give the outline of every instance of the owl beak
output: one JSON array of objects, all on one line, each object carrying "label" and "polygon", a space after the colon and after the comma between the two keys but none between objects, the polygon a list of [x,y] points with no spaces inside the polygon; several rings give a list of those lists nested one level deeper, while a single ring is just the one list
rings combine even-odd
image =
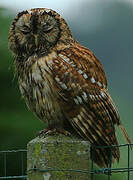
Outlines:
[{"label": "owl beak", "polygon": [[38,46],[38,36],[36,35],[34,35],[35,39],[35,44],[37,48]]}]

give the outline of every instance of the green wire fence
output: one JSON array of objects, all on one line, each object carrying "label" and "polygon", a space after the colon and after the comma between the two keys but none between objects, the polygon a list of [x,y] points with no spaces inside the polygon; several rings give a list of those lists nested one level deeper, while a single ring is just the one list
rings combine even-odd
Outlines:
[{"label": "green wire fence", "polygon": [[[119,145],[105,146],[91,146],[92,158],[93,160],[93,149],[98,148],[110,148],[110,163],[107,168],[104,168],[95,170],[94,167],[94,163],[92,159],[91,166],[91,170],[90,172],[91,176],[91,180],[94,180],[94,175],[97,174],[103,174],[107,175],[108,179],[106,180],[111,180],[112,176],[110,176],[114,173],[125,173],[126,171],[127,175],[127,179],[124,180],[131,180],[131,176],[130,175],[131,171],[133,171],[133,167],[131,167],[130,162],[131,158],[130,154],[131,154],[130,152],[132,148],[133,144],[123,144]],[[112,149],[115,148],[117,147],[121,148],[122,147],[127,148],[127,165],[126,167],[118,168],[111,168],[112,156]]]},{"label": "green wire fence", "polygon": [[[123,145],[104,146],[91,146],[91,152],[92,160],[93,158],[93,149],[96,148],[110,148],[111,150],[114,148],[119,147],[119,148],[123,147],[127,149],[127,165],[126,167],[118,168],[111,168],[112,157],[112,153],[110,153],[110,163],[107,168],[105,168],[95,169],[93,160],[91,162],[91,167],[90,171],[77,169],[62,169],[52,168],[48,168],[44,170],[36,168],[30,169],[29,172],[33,172],[37,171],[41,172],[58,171],[64,171],[80,173],[85,173],[90,174],[90,179],[93,180],[94,180],[96,174],[97,175],[103,174],[106,176],[107,180],[111,180],[112,178],[112,174],[117,173],[127,173],[126,179],[124,180],[132,180],[131,177],[131,172],[133,171],[133,167],[131,167],[131,146],[133,146],[133,144],[121,144]],[[27,150],[19,149],[21,150],[16,150],[0,151],[0,179],[27,179],[26,170],[26,158]],[[11,166],[18,167],[19,167],[17,175],[13,175],[9,174],[8,170],[9,170],[8,164],[9,160],[9,156],[10,156],[11,160],[13,155],[15,155],[17,160],[14,162],[13,160]]]},{"label": "green wire fence", "polygon": [[[0,179],[27,179],[26,172],[26,162],[27,150],[20,149],[18,150],[14,150],[0,151]],[[16,173],[16,169],[18,170],[17,175],[12,175],[13,171],[14,172]]]}]

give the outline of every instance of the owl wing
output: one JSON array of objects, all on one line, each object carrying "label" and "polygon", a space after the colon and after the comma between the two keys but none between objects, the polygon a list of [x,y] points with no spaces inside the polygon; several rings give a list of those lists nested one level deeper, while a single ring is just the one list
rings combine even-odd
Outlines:
[{"label": "owl wing", "polygon": [[[94,55],[91,51],[83,47],[77,45],[76,47],[69,48],[62,51],[58,52],[58,58],[54,61],[53,68],[53,75],[54,81],[58,91],[60,107],[70,123],[81,137],[90,141],[91,144],[98,146],[104,145],[102,146],[116,145],[118,144],[115,133],[115,124],[120,124],[120,119],[118,113],[114,104],[106,88],[107,86],[107,82],[106,77],[101,64]],[[110,149],[95,149],[95,157],[92,159],[100,166],[105,166],[109,164]],[[119,160],[120,154],[118,148],[114,148],[112,152],[112,160],[116,159]]]}]

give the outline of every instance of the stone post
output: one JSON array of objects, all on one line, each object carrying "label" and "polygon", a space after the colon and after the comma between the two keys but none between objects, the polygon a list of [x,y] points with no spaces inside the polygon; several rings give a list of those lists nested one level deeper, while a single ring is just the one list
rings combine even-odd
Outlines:
[{"label": "stone post", "polygon": [[90,169],[89,160],[89,154],[90,146],[88,142],[72,137],[65,136],[61,134],[57,134],[52,136],[48,135],[44,137],[37,137],[28,143],[27,148],[27,170],[28,180],[81,180],[90,180],[89,176],[90,177],[89,173]]}]

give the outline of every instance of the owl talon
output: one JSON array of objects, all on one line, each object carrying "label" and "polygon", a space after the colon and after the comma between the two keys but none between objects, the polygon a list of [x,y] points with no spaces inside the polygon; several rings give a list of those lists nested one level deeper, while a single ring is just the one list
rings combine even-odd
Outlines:
[{"label": "owl talon", "polygon": [[62,134],[66,136],[71,136],[71,133],[63,129],[59,129],[53,128],[55,129],[45,129],[39,132],[38,135],[39,137],[47,135],[51,135]]}]

